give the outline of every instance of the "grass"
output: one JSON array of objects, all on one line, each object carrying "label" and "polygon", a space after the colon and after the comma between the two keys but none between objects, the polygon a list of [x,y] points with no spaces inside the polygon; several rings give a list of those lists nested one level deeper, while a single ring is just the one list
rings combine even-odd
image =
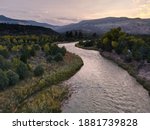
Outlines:
[{"label": "grass", "polygon": [[54,113],[59,112],[61,112],[61,104],[65,98],[66,99],[67,99],[69,91],[67,87],[55,85],[53,86],[52,86],[42,91],[41,91],[35,95],[28,99],[23,102],[18,108],[16,112],[26,112],[31,113],[29,112],[36,113],[38,112],[43,113],[49,112],[51,113],[56,112]]},{"label": "grass", "polygon": [[[29,107],[21,107],[24,102],[29,101],[30,98],[36,97],[36,94],[40,94],[40,92],[43,92],[43,96],[45,93],[46,95],[48,94],[43,91],[49,88],[48,91],[50,91],[52,86],[57,84],[65,80],[66,80],[76,73],[81,67],[83,64],[83,62],[81,58],[75,55],[70,53],[66,53],[65,57],[63,62],[48,64],[45,60],[41,58],[38,62],[43,64],[45,71],[44,75],[41,77],[32,77],[26,80],[21,82],[15,86],[11,88],[4,91],[0,92],[0,112],[18,112],[18,107],[20,112],[22,109],[24,113],[25,112],[35,112],[35,110],[32,111],[27,109],[26,110],[24,109]],[[57,109],[56,109],[57,112],[60,111],[61,101],[56,100],[55,103],[53,101],[53,105],[56,106],[57,104]],[[35,66],[37,59],[32,59],[31,62],[31,66]],[[53,112],[56,110],[50,108],[47,112]],[[37,101],[33,103],[33,107],[37,102],[37,104],[40,103],[36,100],[34,101]],[[63,86],[62,88],[56,89],[60,91],[62,89],[63,92],[64,90]],[[39,108],[39,113],[40,111],[41,113],[42,109]],[[63,96],[59,96],[63,99],[62,100],[64,99]],[[49,95],[50,99],[52,98]],[[44,99],[39,99],[39,100],[43,100]],[[42,96],[38,96],[40,97],[42,98]],[[33,61],[34,63],[34,64],[32,63]],[[27,103],[26,103],[24,104],[29,104]],[[45,110],[43,110],[44,111],[45,113]],[[58,109],[59,107],[59,111]]]}]

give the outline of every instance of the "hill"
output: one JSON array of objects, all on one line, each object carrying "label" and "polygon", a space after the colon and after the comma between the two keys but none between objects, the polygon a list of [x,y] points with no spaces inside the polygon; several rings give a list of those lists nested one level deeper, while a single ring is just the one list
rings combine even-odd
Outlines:
[{"label": "hill", "polygon": [[40,23],[35,21],[29,20],[21,20],[9,18],[5,16],[1,15],[0,16],[0,23],[14,24],[25,25],[39,26],[41,27],[50,28],[56,31],[57,32],[61,33],[65,33],[67,31],[77,30],[81,30],[85,33],[95,33],[95,32],[99,34],[103,34],[110,30],[110,29],[114,28],[121,27],[124,32],[131,34],[150,34],[150,19],[133,18],[119,17],[121,18],[113,17],[109,17],[100,19],[88,20],[84,20],[78,23],[66,25],[64,26],[55,26],[50,24],[44,23]]},{"label": "hill", "polygon": [[3,35],[42,35],[40,34],[45,35],[58,35],[58,33],[49,28],[47,28],[36,26],[23,25],[11,24],[2,24],[1,22],[0,27],[0,33],[1,37]]},{"label": "hill", "polygon": [[150,19],[148,19],[132,18],[133,19],[129,18],[122,17],[120,18],[109,17],[107,18],[91,20],[85,20],[75,24],[72,24],[60,27],[55,30],[58,32],[59,32],[63,33],[67,31],[76,30],[81,30],[86,33],[95,33],[102,34],[108,31],[113,28],[121,27],[123,31],[127,32],[125,33],[136,34],[150,34]]},{"label": "hill", "polygon": [[51,25],[46,23],[40,23],[35,21],[29,20],[22,20],[9,18],[3,15],[0,15],[0,23],[14,24],[25,25],[39,26],[43,27],[48,28],[54,29],[58,27],[58,26]]}]

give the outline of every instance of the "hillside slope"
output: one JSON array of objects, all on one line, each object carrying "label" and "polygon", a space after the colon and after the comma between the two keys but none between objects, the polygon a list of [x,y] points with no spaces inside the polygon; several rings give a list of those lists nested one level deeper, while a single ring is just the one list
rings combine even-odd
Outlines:
[{"label": "hillside slope", "polygon": [[3,35],[32,35],[30,34],[35,35],[42,35],[40,34],[45,35],[58,35],[58,33],[49,28],[47,28],[36,26],[23,25],[11,24],[0,24],[0,33],[1,37]]},{"label": "hillside slope", "polygon": [[120,27],[127,33],[134,34],[150,34],[150,19],[144,19],[136,18],[134,19],[122,17],[120,18],[109,17],[107,18],[92,20],[87,20],[79,22],[80,23],[72,24],[68,25],[57,28],[56,31],[63,33],[64,32],[74,30],[81,30],[86,33],[95,33],[102,34],[108,31],[113,28]]}]

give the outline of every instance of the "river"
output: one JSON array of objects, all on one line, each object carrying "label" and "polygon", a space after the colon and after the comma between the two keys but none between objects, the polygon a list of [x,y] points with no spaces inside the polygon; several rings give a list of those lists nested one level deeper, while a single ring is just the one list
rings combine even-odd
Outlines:
[{"label": "river", "polygon": [[71,78],[63,83],[64,84],[70,86],[72,93],[71,97],[66,101],[62,107],[62,112],[66,113],[78,113],[76,112],[83,113],[91,113],[95,112],[104,113],[128,113],[126,112],[133,113],[137,113],[142,112],[140,113],[150,112],[150,98],[147,91],[131,76],[123,69],[118,66],[114,63],[104,58],[100,55],[98,51],[80,49],[80,48],[75,47],[75,43],[71,43],[67,44],[63,44],[59,46],[65,46],[68,51],[76,54],[80,56],[84,62],[84,66]]}]

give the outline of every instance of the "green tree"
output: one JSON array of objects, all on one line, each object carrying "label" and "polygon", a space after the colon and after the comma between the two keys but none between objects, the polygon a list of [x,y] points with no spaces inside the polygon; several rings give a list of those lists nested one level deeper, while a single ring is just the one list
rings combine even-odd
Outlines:
[{"label": "green tree", "polygon": [[50,55],[48,55],[46,59],[50,64],[54,59],[54,57]]},{"label": "green tree", "polygon": [[9,56],[9,53],[7,48],[4,46],[0,45],[0,55],[1,55],[6,58],[10,57]]},{"label": "green tree", "polygon": [[6,73],[0,69],[0,90],[3,90],[8,87],[9,83],[9,79],[7,77]]},{"label": "green tree", "polygon": [[11,68],[12,66],[11,62],[9,61],[8,61],[1,56],[0,57],[0,69],[5,70],[7,70]]},{"label": "green tree", "polygon": [[115,41],[112,41],[112,46],[114,50],[115,48],[115,51],[118,47],[119,43]]},{"label": "green tree", "polygon": [[19,77],[21,80],[27,78],[29,73],[29,72],[28,68],[26,64],[22,62],[21,62],[17,65],[16,70],[16,71],[19,76]]},{"label": "green tree", "polygon": [[36,68],[34,70],[34,75],[37,76],[42,76],[44,72],[44,68],[40,65],[36,66]]},{"label": "green tree", "polygon": [[67,51],[65,47],[63,46],[61,49],[61,53],[64,57]]},{"label": "green tree", "polygon": [[63,57],[61,53],[57,53],[54,57],[54,59],[57,63],[58,62],[63,60]]},{"label": "green tree", "polygon": [[18,83],[19,79],[19,75],[13,71],[12,70],[8,70],[6,74],[9,80],[9,85],[14,85]]}]

